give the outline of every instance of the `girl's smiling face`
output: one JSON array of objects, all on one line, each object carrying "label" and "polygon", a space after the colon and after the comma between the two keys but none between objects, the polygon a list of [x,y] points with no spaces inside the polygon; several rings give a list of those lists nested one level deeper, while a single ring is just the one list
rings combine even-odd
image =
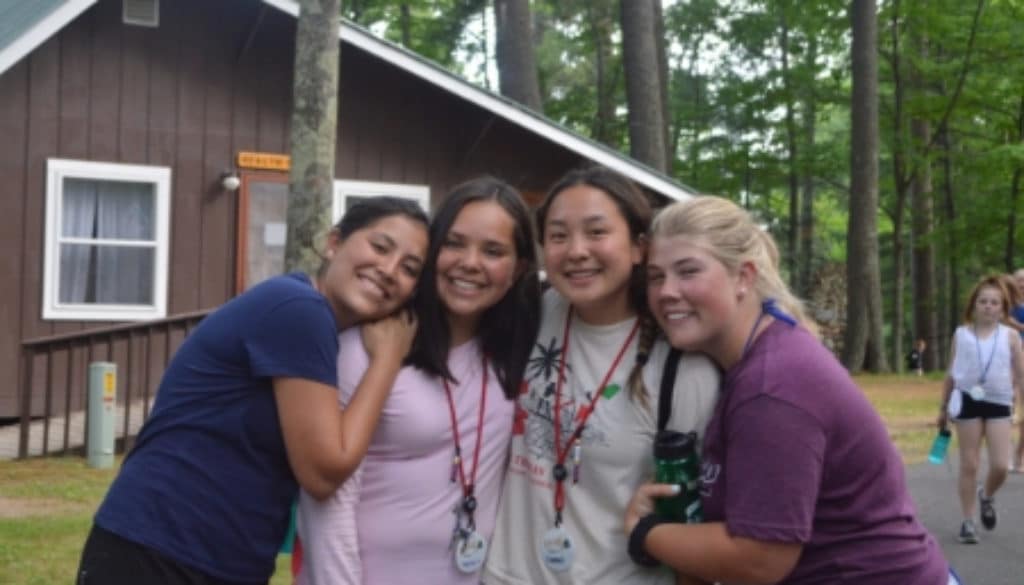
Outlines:
[{"label": "girl's smiling face", "polygon": [[512,286],[521,270],[515,243],[515,221],[505,209],[495,201],[484,200],[468,203],[459,211],[440,248],[437,258],[437,273],[436,284],[439,298],[447,310],[453,333],[459,330],[459,340],[475,334],[478,321],[485,311],[500,302]]},{"label": "girl's smiling face", "polygon": [[629,288],[633,267],[643,261],[643,243],[632,237],[628,223],[614,200],[602,190],[588,185],[575,185],[562,191],[554,198],[545,217],[543,245],[543,252],[548,279],[554,288],[565,297],[584,320],[593,324],[614,323],[631,317],[634,313],[629,301]]},{"label": "girl's smiling face", "polygon": [[685,236],[656,237],[652,240],[647,267],[648,287],[648,302],[652,313],[673,346],[692,351],[703,351],[714,357],[722,349],[730,346],[736,333],[734,327],[740,299],[747,293],[747,287],[738,274],[733,274],[699,242]]}]

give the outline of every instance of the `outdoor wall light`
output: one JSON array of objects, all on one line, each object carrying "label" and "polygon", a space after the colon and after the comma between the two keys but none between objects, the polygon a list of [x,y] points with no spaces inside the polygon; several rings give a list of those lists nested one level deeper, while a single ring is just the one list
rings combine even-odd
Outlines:
[{"label": "outdoor wall light", "polygon": [[224,190],[233,192],[239,189],[241,182],[237,172],[236,170],[226,170],[221,173],[220,180],[220,184]]}]

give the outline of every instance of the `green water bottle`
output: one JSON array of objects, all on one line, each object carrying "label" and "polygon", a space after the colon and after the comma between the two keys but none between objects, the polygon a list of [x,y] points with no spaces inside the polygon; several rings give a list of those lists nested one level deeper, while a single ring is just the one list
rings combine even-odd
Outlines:
[{"label": "green water bottle", "polygon": [[697,436],[696,432],[682,433],[674,431],[663,430],[656,433],[654,445],[655,479],[656,483],[676,484],[680,486],[681,490],[678,496],[657,499],[655,503],[655,511],[658,516],[670,522],[698,523],[703,521],[699,489],[700,468],[697,450]]}]

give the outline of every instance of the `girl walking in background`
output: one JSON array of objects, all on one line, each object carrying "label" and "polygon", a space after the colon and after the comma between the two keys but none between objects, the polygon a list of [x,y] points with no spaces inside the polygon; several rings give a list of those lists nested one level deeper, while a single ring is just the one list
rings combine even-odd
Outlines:
[{"label": "girl walking in background", "polygon": [[[431,225],[430,246],[414,307],[421,323],[407,365],[399,373],[359,473],[323,503],[304,493],[300,499],[298,524],[303,557],[296,581],[301,585],[348,585],[477,584],[490,539],[506,465],[513,420],[513,405],[539,323],[539,286],[532,224],[527,207],[513,187],[494,178],[478,178],[456,187],[442,202]],[[368,365],[368,355],[357,342],[358,330],[342,333],[338,363],[341,403],[350,401],[358,378]]]},{"label": "girl walking in background", "polygon": [[[628,560],[620,520],[634,488],[653,475],[652,453],[662,369],[669,350],[646,310],[643,266],[650,209],[646,198],[633,183],[605,168],[592,168],[570,172],[552,188],[536,214],[547,277],[552,287],[544,294],[541,330],[529,361],[522,392],[517,401],[510,462],[494,539],[482,580],[489,585],[587,584],[602,585],[673,583],[671,571],[639,567]],[[717,372],[704,356],[686,354],[679,365],[668,428],[680,432],[697,431],[701,436],[717,395]]]},{"label": "girl walking in background", "polygon": [[[955,331],[951,345],[950,369],[945,381],[938,424],[943,429],[951,418],[954,423],[958,437],[960,457],[958,491],[963,517],[958,537],[961,542],[971,544],[979,542],[973,519],[977,503],[981,522],[985,529],[992,530],[998,525],[994,496],[1005,481],[1011,457],[1012,441],[1011,413],[1014,400],[1024,376],[1024,362],[1021,355],[1021,338],[1014,329],[1004,324],[1009,318],[1011,299],[1000,276],[991,276],[983,279],[974,287],[965,311],[964,323]],[[989,466],[983,485],[977,486],[982,442],[987,446]]]},{"label": "girl walking in background", "polygon": [[664,523],[653,511],[653,496],[670,496],[672,485],[643,485],[631,504],[624,522],[632,558],[643,564],[664,563],[681,574],[708,582],[773,584],[944,585],[952,578],[938,545],[917,520],[905,481],[903,465],[881,419],[843,367],[815,336],[816,328],[778,274],[778,251],[770,236],[740,206],[722,198],[706,196],[670,205],[654,219],[648,274],[650,308],[674,347],[707,353],[724,372],[722,395],[708,426],[702,457],[703,524]]},{"label": "girl walking in background", "polygon": [[[167,585],[268,583],[299,486],[318,499],[326,498],[352,473],[364,455],[379,413],[413,339],[416,321],[400,309],[411,296],[422,267],[427,246],[426,216],[414,203],[384,196],[362,202],[349,210],[330,235],[322,269],[313,279],[299,273],[272,278],[239,295],[205,318],[180,346],[163,376],[152,411],[99,510],[81,557],[77,585]],[[346,342],[364,348],[370,364],[358,373],[358,391],[343,412],[336,409],[338,331],[381,317]]]}]

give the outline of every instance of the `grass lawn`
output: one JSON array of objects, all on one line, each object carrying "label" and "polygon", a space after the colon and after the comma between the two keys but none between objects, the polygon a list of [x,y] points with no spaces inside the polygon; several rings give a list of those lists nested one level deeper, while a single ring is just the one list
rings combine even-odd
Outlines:
[{"label": "grass lawn", "polygon": [[[89,469],[82,458],[52,458],[0,463],[0,585],[47,585],[72,582],[81,549],[95,511],[116,471]],[[892,438],[908,464],[924,461],[934,434],[941,377],[888,376],[862,376],[857,378],[858,383],[886,421]],[[289,556],[281,555],[272,585],[286,585],[291,582],[288,568]]]}]

